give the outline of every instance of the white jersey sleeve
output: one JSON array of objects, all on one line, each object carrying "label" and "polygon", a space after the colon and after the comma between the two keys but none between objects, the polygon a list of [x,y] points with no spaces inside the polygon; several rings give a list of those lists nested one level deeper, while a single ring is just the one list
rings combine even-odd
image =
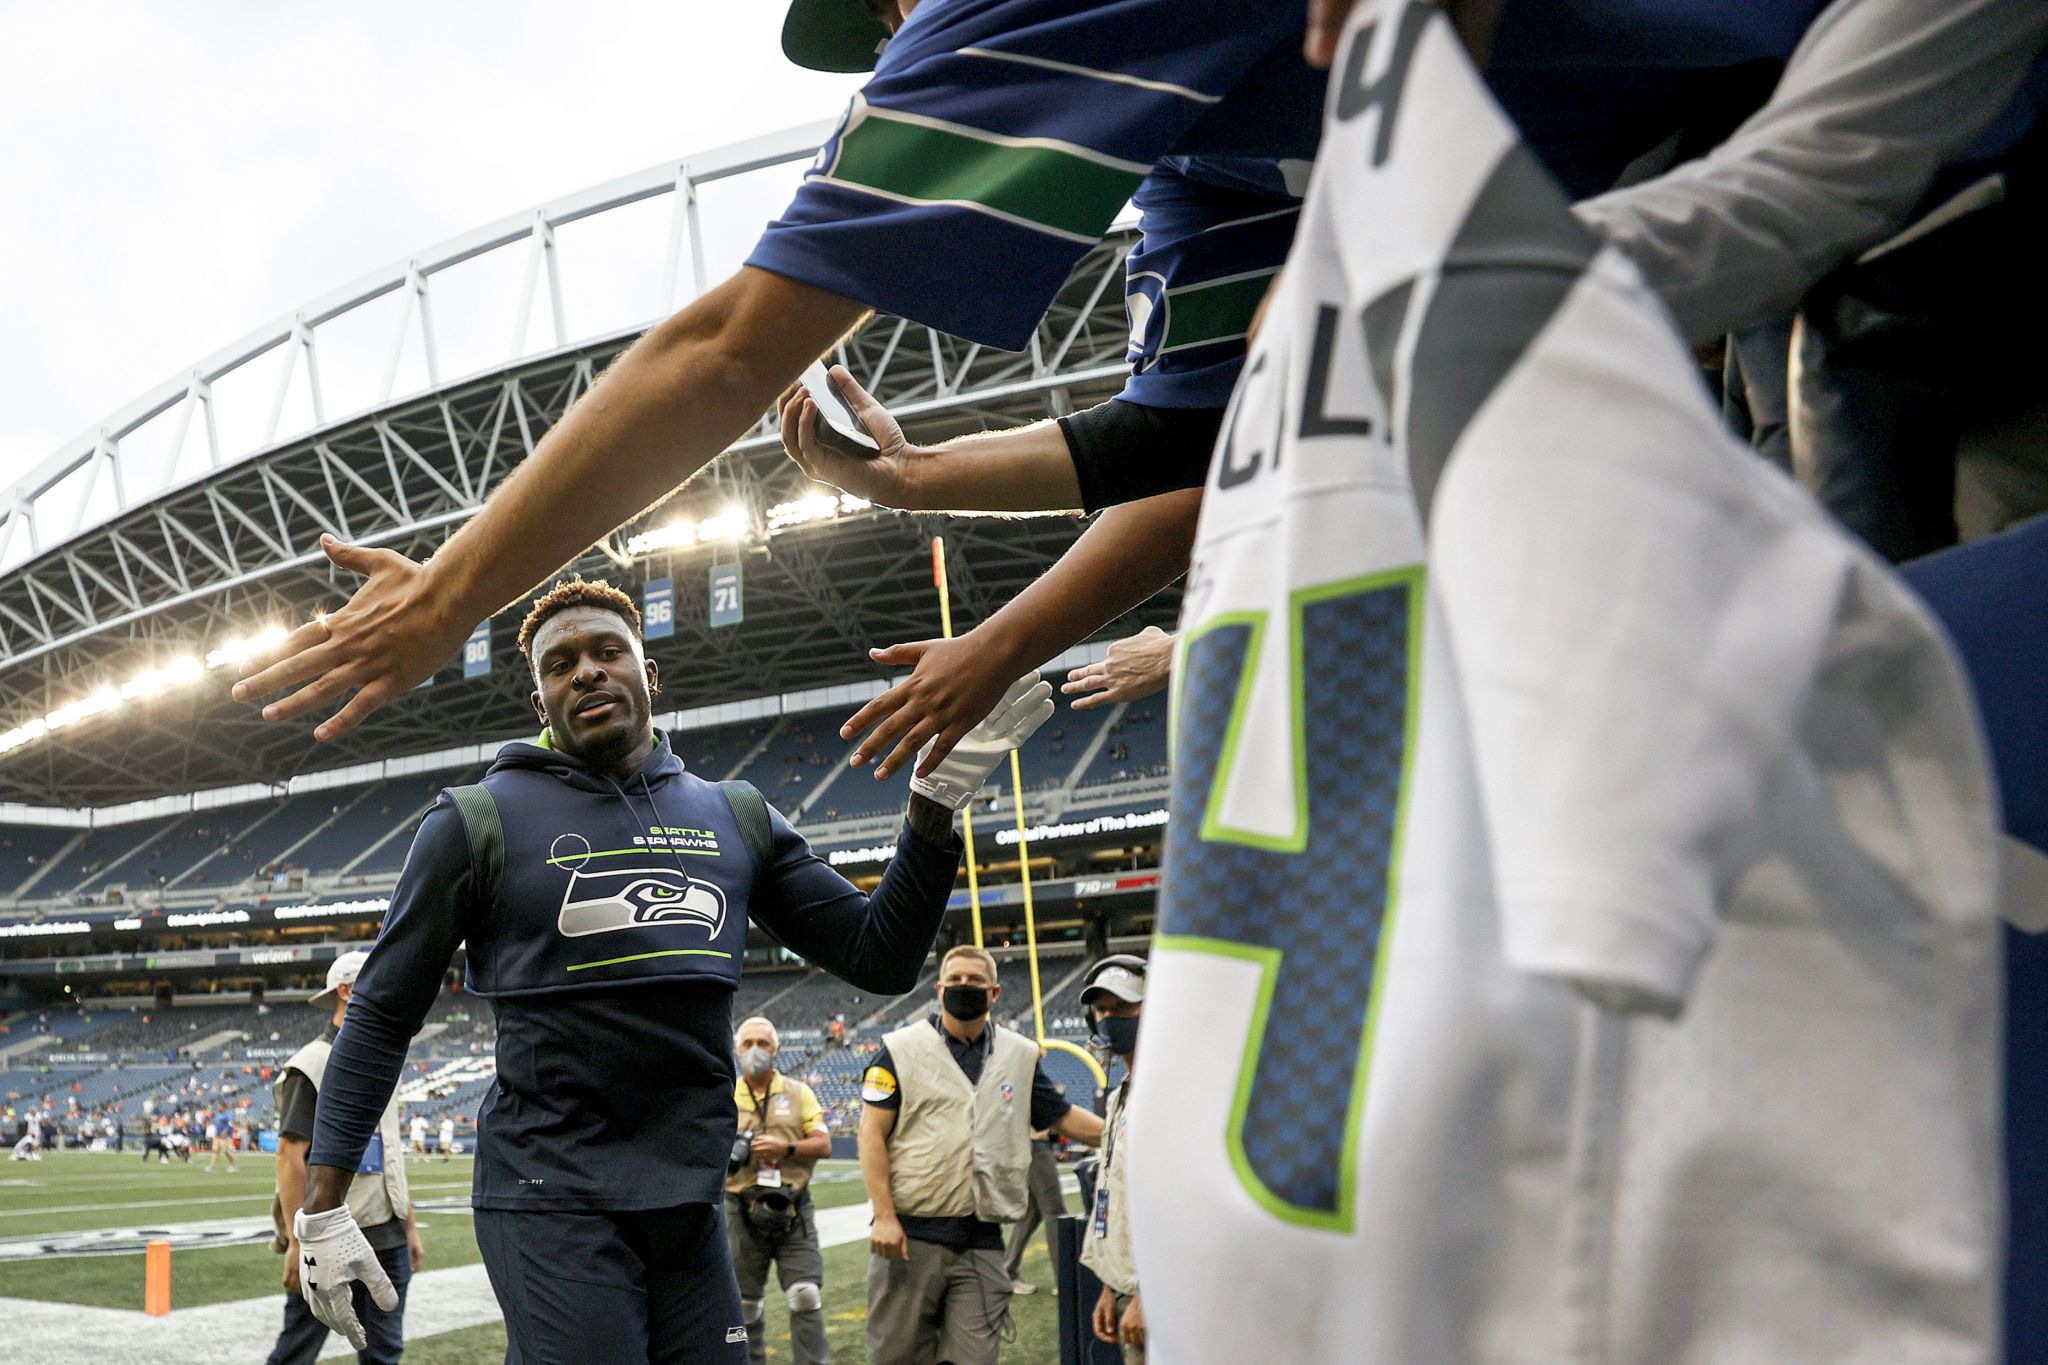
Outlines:
[{"label": "white jersey sleeve", "polygon": [[1581,278],[1521,365],[1476,417],[1438,486],[1429,521],[1435,587],[1462,676],[1510,966],[1569,979],[1611,1004],[1675,1008],[1712,943],[1717,909],[1764,844],[1758,822],[1828,652],[1852,563],[1848,547],[1805,516],[1758,506],[1759,482],[1724,457],[1710,412],[1688,391],[1685,357],[1620,261],[1607,253]]}]

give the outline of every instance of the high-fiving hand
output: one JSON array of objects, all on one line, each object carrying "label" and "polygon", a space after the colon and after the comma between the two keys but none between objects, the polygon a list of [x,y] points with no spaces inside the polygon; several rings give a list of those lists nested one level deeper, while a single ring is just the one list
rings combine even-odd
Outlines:
[{"label": "high-fiving hand", "polygon": [[366,578],[346,605],[331,615],[297,628],[279,646],[244,665],[244,679],[233,687],[234,699],[245,702],[290,688],[298,689],[263,707],[265,720],[290,720],[354,691],[349,702],[315,729],[316,739],[331,740],[346,734],[383,703],[410,690],[455,653],[474,624],[450,616],[428,587],[423,566],[394,551],[351,545],[324,534],[320,546],[332,564]]},{"label": "high-fiving hand", "polygon": [[359,1353],[367,1349],[367,1334],[355,1310],[352,1290],[359,1280],[378,1309],[389,1312],[399,1307],[399,1295],[345,1204],[322,1213],[309,1215],[302,1208],[295,1217],[295,1231],[299,1246],[301,1292],[314,1316],[330,1329],[343,1335]]},{"label": "high-fiving hand", "polygon": [[1103,660],[1071,670],[1061,692],[1075,696],[1072,709],[1083,710],[1134,700],[1160,691],[1169,683],[1176,637],[1154,626],[1112,644]]},{"label": "high-fiving hand", "polygon": [[1051,684],[1030,673],[1013,682],[993,709],[964,735],[943,759],[931,765],[930,771],[912,777],[911,790],[955,811],[970,800],[1002,757],[1019,748],[1054,712]]}]

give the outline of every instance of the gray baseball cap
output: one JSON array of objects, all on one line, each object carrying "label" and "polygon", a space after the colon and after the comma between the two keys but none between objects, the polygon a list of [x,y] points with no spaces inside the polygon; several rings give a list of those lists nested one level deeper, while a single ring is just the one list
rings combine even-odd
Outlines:
[{"label": "gray baseball cap", "polygon": [[1128,1003],[1141,1003],[1145,997],[1147,965],[1144,959],[1128,954],[1114,954],[1103,958],[1090,967],[1085,977],[1080,999],[1084,1007],[1094,1002],[1098,993],[1113,996]]}]

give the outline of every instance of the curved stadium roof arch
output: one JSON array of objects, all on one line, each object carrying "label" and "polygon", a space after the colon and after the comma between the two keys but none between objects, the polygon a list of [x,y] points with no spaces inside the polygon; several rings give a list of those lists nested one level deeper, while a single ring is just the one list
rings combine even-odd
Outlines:
[{"label": "curved stadium roof arch", "polygon": [[[340,745],[316,746],[303,726],[268,726],[224,696],[234,642],[343,602],[348,591],[317,549],[321,532],[423,556],[469,516],[611,360],[652,322],[707,287],[720,242],[751,236],[731,188],[796,175],[831,127],[820,122],[709,150],[579,191],[432,246],[275,319],[119,408],[19,479],[0,508],[0,731],[17,736],[0,756],[0,801],[75,808],[259,780],[519,732],[530,716],[508,629],[496,630],[490,675],[414,693]],[[936,634],[926,544],[942,528],[954,552],[955,613],[971,623],[1034,578],[1078,533],[1073,519],[957,520],[838,508],[787,524],[768,512],[818,492],[786,460],[767,420],[662,508],[596,547],[582,567],[632,581],[669,575],[676,581],[676,635],[651,649],[694,706],[869,678],[868,643]],[[840,358],[921,437],[1013,424],[1100,400],[1122,386],[1126,332],[1120,278],[1131,235],[1118,231],[1083,258],[1021,354],[993,350],[881,315],[842,345]],[[711,631],[700,583],[711,559],[744,561],[748,616],[744,629]],[[628,293],[587,307],[564,241],[587,234],[622,266],[595,287]],[[333,373],[339,338],[351,336],[370,400],[343,405]],[[737,518],[736,540],[711,543],[659,533],[677,519]],[[511,335],[481,366],[460,360],[450,337],[495,339]]]}]

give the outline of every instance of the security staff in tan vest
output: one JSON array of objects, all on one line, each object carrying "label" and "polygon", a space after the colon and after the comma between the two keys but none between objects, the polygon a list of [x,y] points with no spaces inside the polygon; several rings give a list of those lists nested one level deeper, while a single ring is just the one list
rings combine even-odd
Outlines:
[{"label": "security staff in tan vest", "polygon": [[828,1365],[830,1358],[822,1301],[823,1258],[808,1185],[818,1160],[830,1154],[831,1140],[821,1105],[808,1085],[778,1073],[779,1035],[772,1021],[758,1015],[741,1022],[734,1036],[739,1073],[734,1088],[739,1130],[728,1165],[725,1200],[726,1224],[752,1365],[763,1365],[767,1358],[763,1297],[770,1265],[775,1264],[788,1306],[794,1358],[798,1365]]},{"label": "security staff in tan vest", "polygon": [[[310,998],[309,1005],[331,1009],[331,1019],[321,1037],[299,1049],[281,1068],[274,1090],[279,1126],[273,1248],[285,1252],[284,1286],[287,1294],[283,1327],[266,1365],[313,1365],[330,1330],[314,1315],[300,1292],[301,1254],[292,1230],[305,1196],[308,1151],[312,1140],[318,1090],[367,951],[359,949],[342,954],[329,966],[324,989]],[[368,1341],[358,1360],[374,1365],[397,1365],[403,1349],[403,1315],[407,1285],[425,1257],[409,1197],[396,1094],[390,1101],[346,1191],[345,1201],[398,1296],[396,1308],[382,1311],[365,1296],[359,1309]]]},{"label": "security staff in tan vest", "polygon": [[862,1175],[874,1209],[867,1288],[867,1343],[871,1365],[994,1365],[1011,1290],[1004,1260],[1003,1225],[1021,1219],[1026,1206],[1031,1129],[1051,1129],[1089,1146],[1099,1143],[1104,1125],[1093,1112],[1070,1104],[1043,1072],[1037,1043],[988,1021],[989,1009],[1002,993],[994,959],[980,947],[963,945],[950,950],[940,962],[938,1013],[890,1033],[864,1075],[859,1144]]},{"label": "security staff in tan vest", "polygon": [[1085,976],[1080,999],[1093,1024],[1091,1041],[1103,1055],[1123,1061],[1128,1076],[1107,1099],[1102,1160],[1080,1260],[1103,1282],[1092,1315],[1092,1328],[1098,1339],[1119,1344],[1125,1365],[1144,1365],[1145,1330],[1132,1249],[1128,1203],[1128,1147],[1125,1130],[1147,969],[1144,959],[1118,953],[1097,961]]}]

